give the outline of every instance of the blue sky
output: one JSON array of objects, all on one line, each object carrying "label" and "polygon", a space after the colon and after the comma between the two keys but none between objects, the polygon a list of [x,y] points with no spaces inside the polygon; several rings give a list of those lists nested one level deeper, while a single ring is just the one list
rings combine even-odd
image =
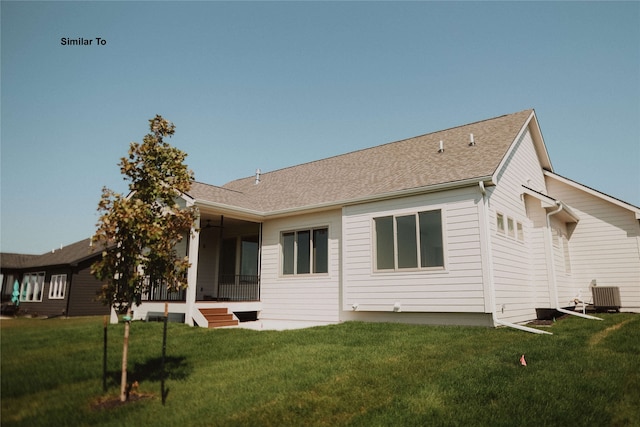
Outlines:
[{"label": "blue sky", "polygon": [[[640,203],[640,2],[64,2],[1,2],[1,252],[42,253],[93,235],[98,217],[96,210],[102,186],[126,192],[117,164],[132,141],[140,141],[148,131],[148,119],[159,113],[176,124],[176,136],[169,142],[188,153],[187,163],[199,181],[217,185],[254,174],[255,169],[272,170],[535,107],[555,172],[635,205]],[[92,46],[62,46],[62,37],[93,39]],[[96,36],[107,40],[104,46],[96,46]]]}]

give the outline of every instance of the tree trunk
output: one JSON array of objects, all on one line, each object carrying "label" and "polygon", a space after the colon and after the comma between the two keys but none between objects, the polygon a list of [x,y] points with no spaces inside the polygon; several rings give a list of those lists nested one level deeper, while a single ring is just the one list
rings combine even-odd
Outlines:
[{"label": "tree trunk", "polygon": [[[128,350],[129,336],[130,324],[130,320],[125,320],[124,331],[123,349],[122,358],[122,369],[121,382],[120,401],[124,402],[128,399],[127,392],[127,370]],[[127,308],[126,319],[130,319],[131,313],[131,309]]]}]

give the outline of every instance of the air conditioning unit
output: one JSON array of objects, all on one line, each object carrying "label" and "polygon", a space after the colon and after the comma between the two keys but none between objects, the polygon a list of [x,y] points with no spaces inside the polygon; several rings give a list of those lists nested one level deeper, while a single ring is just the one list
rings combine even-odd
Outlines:
[{"label": "air conditioning unit", "polygon": [[603,310],[607,311],[610,310],[614,310],[618,312],[621,306],[619,287],[604,287],[596,286],[591,288],[593,297],[593,304],[596,310]]}]

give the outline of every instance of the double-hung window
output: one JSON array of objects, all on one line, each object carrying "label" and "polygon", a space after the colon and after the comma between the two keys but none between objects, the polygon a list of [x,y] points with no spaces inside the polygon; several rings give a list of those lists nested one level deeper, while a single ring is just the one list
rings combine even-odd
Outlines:
[{"label": "double-hung window", "polygon": [[328,272],[328,228],[318,228],[301,230],[282,233],[281,241],[282,249],[282,271],[283,275],[313,274]]},{"label": "double-hung window", "polygon": [[51,276],[49,292],[49,299],[64,299],[67,279],[67,274],[61,274],[59,275],[53,275]]},{"label": "double-hung window", "polygon": [[388,216],[374,218],[375,246],[375,270],[414,269],[421,268],[444,267],[444,257],[442,219],[442,210],[432,210],[404,215]]},{"label": "double-hung window", "polygon": [[20,291],[20,301],[27,302],[41,302],[42,300],[43,291],[45,275],[45,272],[36,272],[32,273],[26,273],[23,277],[22,283]]}]

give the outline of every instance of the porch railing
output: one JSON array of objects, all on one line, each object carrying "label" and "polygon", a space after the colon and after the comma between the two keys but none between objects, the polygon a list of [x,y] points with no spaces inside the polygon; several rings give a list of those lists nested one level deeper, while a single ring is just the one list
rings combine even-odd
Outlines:
[{"label": "porch railing", "polygon": [[186,301],[186,290],[181,290],[177,291],[173,290],[171,291],[163,284],[158,284],[154,285],[151,285],[148,292],[142,294],[142,301]]},{"label": "porch railing", "polygon": [[259,276],[255,275],[245,275],[223,274],[219,276],[217,299],[219,301],[259,301],[260,297]]}]

